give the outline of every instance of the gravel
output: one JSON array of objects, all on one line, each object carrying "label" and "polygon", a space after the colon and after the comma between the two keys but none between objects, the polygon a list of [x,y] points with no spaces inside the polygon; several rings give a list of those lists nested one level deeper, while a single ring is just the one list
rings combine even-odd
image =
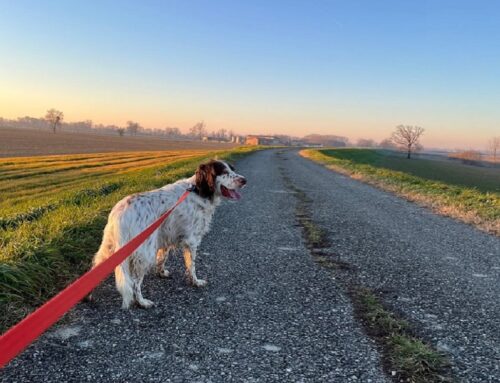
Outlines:
[{"label": "gravel", "polygon": [[[198,267],[199,277],[208,279],[208,286],[199,290],[186,285],[181,259],[177,256],[171,262],[172,279],[164,280],[151,276],[145,281],[144,294],[158,305],[149,310],[134,309],[127,311],[120,310],[120,299],[110,279],[96,290],[94,304],[80,304],[59,323],[2,371],[1,382],[82,382],[89,381],[112,382],[224,382],[234,381],[257,382],[388,382],[381,369],[379,355],[373,342],[365,336],[359,324],[354,320],[350,302],[329,272],[314,263],[305,247],[295,220],[295,199],[283,183],[278,167],[284,164],[273,151],[263,151],[250,156],[237,163],[238,170],[250,181],[239,203],[225,203],[217,212],[212,229],[203,242]],[[290,153],[289,166],[323,171]],[[308,187],[320,189],[322,178],[308,172],[301,175],[303,179],[312,178],[317,185],[310,183]],[[344,245],[348,245],[352,237],[367,233],[349,232]],[[335,183],[336,175],[324,172],[332,180],[328,192]],[[491,270],[477,269],[472,272],[491,275]],[[489,278],[474,278],[475,283],[487,283]],[[446,339],[451,348],[455,344]]]},{"label": "gravel", "polygon": [[311,161],[302,158],[293,150],[280,155],[295,185],[304,191],[312,201],[313,218],[327,233],[332,246],[331,251],[341,260],[355,266],[356,272],[340,271],[338,277],[373,289],[381,294],[385,302],[411,322],[420,336],[448,355],[452,362],[454,372],[459,379],[468,382],[500,382],[500,239],[477,230],[471,226],[434,214],[429,210],[388,193],[331,171]]}]

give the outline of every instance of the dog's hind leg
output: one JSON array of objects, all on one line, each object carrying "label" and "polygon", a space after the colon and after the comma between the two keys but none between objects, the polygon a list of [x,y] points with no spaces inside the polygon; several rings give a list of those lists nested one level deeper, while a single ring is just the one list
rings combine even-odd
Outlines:
[{"label": "dog's hind leg", "polygon": [[166,265],[167,262],[170,254],[175,249],[172,247],[168,247],[166,248],[162,248],[157,251],[156,258],[156,271],[158,276],[162,278],[167,278],[170,276],[170,272],[167,270]]},{"label": "dog's hind leg", "polygon": [[130,270],[130,260],[128,259],[115,268],[115,280],[116,286],[121,295],[123,300],[122,305],[122,309],[129,309],[134,300],[134,282],[131,275]]},{"label": "dog's hind leg", "polygon": [[148,266],[142,262],[144,258],[142,255],[137,255],[131,262],[131,272],[133,283],[133,295],[137,304],[143,308],[151,308],[154,304],[153,302],[143,297],[142,294],[141,288],[144,277],[148,269]]},{"label": "dog's hind leg", "polygon": [[202,287],[206,285],[206,281],[202,279],[198,279],[196,275],[196,271],[195,262],[197,250],[196,246],[189,246],[189,245],[184,248],[184,257],[186,269],[186,274],[188,278],[193,285],[197,287]]},{"label": "dog's hind leg", "polygon": [[146,309],[151,307],[155,304],[151,300],[145,299],[142,295],[141,286],[143,281],[144,275],[143,273],[139,275],[134,280],[134,294],[136,302],[139,306]]}]

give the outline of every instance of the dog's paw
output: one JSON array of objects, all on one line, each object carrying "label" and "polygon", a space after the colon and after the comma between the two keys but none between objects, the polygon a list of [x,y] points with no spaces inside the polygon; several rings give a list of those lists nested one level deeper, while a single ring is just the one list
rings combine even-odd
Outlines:
[{"label": "dog's paw", "polygon": [[164,269],[165,270],[158,270],[157,273],[158,277],[163,278],[170,278],[171,275],[169,271]]},{"label": "dog's paw", "polygon": [[207,281],[202,279],[193,279],[192,284],[194,285],[192,286],[199,287],[204,287],[207,283]]},{"label": "dog's paw", "polygon": [[95,302],[95,298],[93,297],[92,293],[90,293],[82,299],[82,302],[90,303],[94,303]]},{"label": "dog's paw", "polygon": [[142,308],[146,309],[150,308],[154,306],[154,302],[150,300],[146,299],[142,299],[142,300],[137,302],[137,305]]}]

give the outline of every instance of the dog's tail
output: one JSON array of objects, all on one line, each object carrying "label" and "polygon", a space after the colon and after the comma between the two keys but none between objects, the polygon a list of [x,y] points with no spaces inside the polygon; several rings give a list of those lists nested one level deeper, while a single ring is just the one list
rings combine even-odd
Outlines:
[{"label": "dog's tail", "polygon": [[[120,244],[121,240],[124,236],[120,231],[121,225],[114,224],[115,221],[109,221],[105,228],[101,245],[93,259],[93,267],[95,267],[107,259],[121,247]],[[115,281],[116,287],[122,296],[123,300],[122,308],[129,308],[134,299],[133,283],[130,271],[129,259],[127,259],[115,268]],[[86,300],[93,300],[90,293]]]},{"label": "dog's tail", "polygon": [[[118,249],[118,242],[119,238],[115,229],[114,225],[110,222],[108,222],[104,230],[103,238],[100,246],[98,250],[94,256],[92,262],[92,268],[94,268],[107,259]],[[92,293],[89,293],[85,299],[87,301],[93,301]]]},{"label": "dog's tail", "polygon": [[116,286],[118,290],[122,296],[122,308],[128,309],[134,300],[134,296],[133,283],[132,279],[130,275],[130,268],[129,266],[130,262],[128,258],[115,268],[115,280]]}]

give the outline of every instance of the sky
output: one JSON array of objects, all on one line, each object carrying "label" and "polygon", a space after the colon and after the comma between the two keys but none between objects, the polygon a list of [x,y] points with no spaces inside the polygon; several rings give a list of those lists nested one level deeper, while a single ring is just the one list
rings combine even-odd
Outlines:
[{"label": "sky", "polygon": [[380,0],[229,1],[205,0],[153,1],[97,0],[50,1],[0,0],[0,116],[7,118],[23,116],[43,116],[48,108],[63,110],[67,121],[92,120],[96,123],[123,125],[131,119],[150,129],[176,125],[183,131],[203,119],[209,131],[224,128],[243,133],[306,135],[313,133],[342,135],[354,140],[360,138],[385,139],[400,124],[421,126],[426,130],[422,140],[425,147],[486,149],[488,138],[500,135],[500,2],[477,0],[388,1]]}]

